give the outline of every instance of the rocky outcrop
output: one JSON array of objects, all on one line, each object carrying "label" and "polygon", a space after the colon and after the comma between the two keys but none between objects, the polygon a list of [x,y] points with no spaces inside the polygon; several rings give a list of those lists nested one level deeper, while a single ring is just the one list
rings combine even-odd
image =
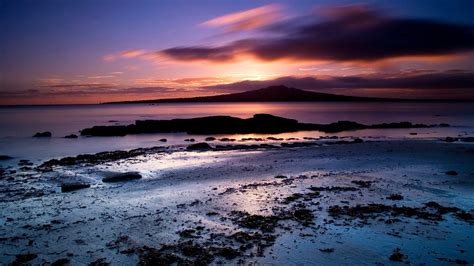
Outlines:
[{"label": "rocky outcrop", "polygon": [[65,183],[61,184],[61,192],[69,192],[78,190],[88,188],[90,187],[90,184],[75,182],[73,183]]},{"label": "rocky outcrop", "polygon": [[210,145],[204,142],[200,143],[189,145],[186,149],[190,151],[203,150],[210,150],[213,148]]},{"label": "rocky outcrop", "polygon": [[118,182],[122,182],[140,179],[143,177],[138,173],[136,172],[125,172],[127,173],[110,174],[112,175],[103,178],[102,181],[108,183]]},{"label": "rocky outcrop", "polygon": [[300,123],[296,120],[279,117],[267,114],[257,114],[250,118],[244,119],[235,117],[225,116],[215,116],[185,119],[159,120],[137,120],[135,124],[125,125],[103,126],[96,126],[82,130],[80,135],[95,136],[123,136],[132,134],[153,133],[163,133],[184,132],[190,134],[242,134],[251,133],[272,134],[288,132],[305,131],[312,130],[326,132],[338,132],[350,130],[367,129],[378,128],[376,129],[395,128],[425,128],[431,126],[422,124],[413,124],[409,122],[391,123],[387,123],[371,125],[365,125],[350,121],[341,121],[329,124],[320,124]]},{"label": "rocky outcrop", "polygon": [[52,133],[48,131],[44,132],[37,132],[37,133],[32,136],[34,137],[51,137],[52,135]]}]

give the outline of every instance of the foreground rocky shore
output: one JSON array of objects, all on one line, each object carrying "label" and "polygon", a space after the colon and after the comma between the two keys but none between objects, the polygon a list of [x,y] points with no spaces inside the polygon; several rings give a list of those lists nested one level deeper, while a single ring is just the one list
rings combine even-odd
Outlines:
[{"label": "foreground rocky shore", "polygon": [[[474,264],[474,195],[474,147],[468,143],[432,141],[387,141],[369,142],[349,140],[312,141],[285,146],[231,145],[222,146],[194,144],[173,150],[161,147],[78,156],[47,161],[35,166],[25,161],[17,168],[1,169],[1,264],[20,263],[66,265],[84,264],[101,265],[138,264],[142,265],[194,263],[204,264],[219,263],[340,264],[395,264],[400,262],[414,264]],[[83,186],[63,188],[74,184]]]}]

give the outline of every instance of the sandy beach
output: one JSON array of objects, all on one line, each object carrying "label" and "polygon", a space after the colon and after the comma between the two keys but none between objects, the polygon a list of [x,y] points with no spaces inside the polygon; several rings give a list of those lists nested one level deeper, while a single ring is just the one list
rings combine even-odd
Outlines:
[{"label": "sandy beach", "polygon": [[[450,143],[432,140],[386,140],[358,143],[332,144],[321,140],[308,147],[260,147],[242,150],[187,151],[185,146],[156,150],[131,158],[66,166],[55,166],[40,171],[37,164],[2,168],[0,229],[1,263],[24,262],[33,264],[76,265],[134,264],[149,265],[178,263],[229,264],[279,264],[296,265],[315,264],[396,264],[402,262],[412,264],[474,264],[474,209],[474,146],[470,143]],[[106,183],[101,180],[115,172],[138,172],[143,178],[126,182]],[[92,187],[61,193],[61,183],[88,183]]]}]

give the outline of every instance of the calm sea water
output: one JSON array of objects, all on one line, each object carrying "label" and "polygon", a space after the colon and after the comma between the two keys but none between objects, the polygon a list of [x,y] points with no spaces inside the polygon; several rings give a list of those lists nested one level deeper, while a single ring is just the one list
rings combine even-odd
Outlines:
[{"label": "calm sea water", "polygon": [[[215,115],[228,115],[245,118],[257,113],[266,113],[296,119],[302,122],[329,123],[341,120],[349,120],[367,124],[406,121],[429,124],[449,123],[454,126],[447,128],[417,129],[405,130],[368,130],[340,133],[339,136],[356,136],[382,138],[435,138],[460,135],[474,135],[474,103],[454,103],[229,103],[211,103],[140,105],[93,105],[0,107],[0,153],[16,157],[18,159],[43,160],[51,158],[110,150],[165,145],[157,141],[161,138],[168,138],[166,145],[182,144],[184,139],[191,137],[185,134],[155,134],[120,137],[97,137],[73,139],[63,139],[66,134],[79,134],[79,130],[96,125],[130,124],[139,119],[161,119],[186,118]],[[314,137],[325,135],[319,132],[300,132],[281,135],[285,137]],[[33,134],[40,131],[52,131],[53,138],[31,138]],[[199,141],[206,136],[191,136]],[[418,135],[410,135],[415,131]]]}]

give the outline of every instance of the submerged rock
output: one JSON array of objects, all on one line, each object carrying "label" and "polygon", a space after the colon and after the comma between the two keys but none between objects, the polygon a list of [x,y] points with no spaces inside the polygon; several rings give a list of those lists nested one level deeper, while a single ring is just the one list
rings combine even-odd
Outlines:
[{"label": "submerged rock", "polygon": [[55,261],[50,265],[52,266],[66,266],[70,264],[70,260],[67,258],[61,258],[63,259],[59,259]]},{"label": "submerged rock", "polygon": [[52,135],[52,133],[48,131],[44,132],[37,132],[37,133],[32,136],[34,137],[51,137]]},{"label": "submerged rock", "polygon": [[200,143],[198,143],[190,145],[185,149],[192,151],[195,150],[210,150],[213,148],[210,145],[204,142]]},{"label": "submerged rock", "polygon": [[399,248],[398,248],[394,250],[392,254],[389,258],[391,261],[395,261],[402,262],[403,260],[406,256],[401,253]]},{"label": "submerged rock", "polygon": [[392,194],[387,197],[386,198],[386,199],[393,200],[403,200],[404,198],[402,195],[398,194]]},{"label": "submerged rock", "polygon": [[165,138],[163,138],[158,141],[162,142],[167,142],[167,139]]},{"label": "submerged rock", "polygon": [[135,172],[125,172],[127,173],[123,173],[115,174],[111,175],[102,179],[102,181],[107,183],[116,182],[121,182],[139,179],[143,178],[142,177],[139,173]]},{"label": "submerged rock", "polygon": [[63,138],[73,139],[78,138],[78,136],[74,134],[69,134],[71,135],[67,135]]},{"label": "submerged rock", "polygon": [[444,173],[447,175],[456,176],[459,174],[455,171],[448,171]]},{"label": "submerged rock", "polygon": [[208,137],[204,140],[207,141],[214,141],[217,139],[214,137]]},{"label": "submerged rock", "polygon": [[75,182],[73,183],[65,183],[61,184],[61,192],[69,192],[86,188],[89,188],[90,186],[90,184]]},{"label": "submerged rock", "polygon": [[28,253],[24,254],[20,254],[16,255],[16,260],[10,265],[23,265],[28,262],[38,257],[36,254]]},{"label": "submerged rock", "polygon": [[5,155],[0,155],[0,160],[8,160],[13,159],[13,157]]}]

